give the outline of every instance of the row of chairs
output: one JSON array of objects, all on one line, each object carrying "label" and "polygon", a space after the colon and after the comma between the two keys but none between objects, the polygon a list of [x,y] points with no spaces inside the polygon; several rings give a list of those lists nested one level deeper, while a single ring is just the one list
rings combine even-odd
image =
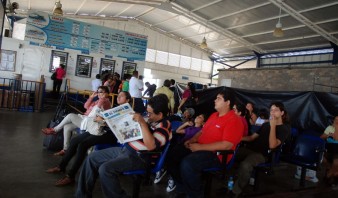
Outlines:
[{"label": "row of chairs", "polygon": [[[299,184],[300,188],[305,186],[306,170],[308,169],[317,171],[320,167],[321,162],[325,151],[325,141],[318,137],[304,134],[300,135],[293,129],[291,136],[281,147],[270,151],[270,156],[268,162],[260,164],[256,166],[253,175],[255,180],[254,191],[258,191],[261,181],[260,177],[261,173],[272,175],[276,166],[279,164],[280,160],[292,164],[296,165],[301,167],[301,176]],[[165,159],[169,148],[170,143],[168,142],[162,152],[144,152],[143,154],[147,156],[151,156],[149,164],[146,168],[147,169],[127,171],[122,174],[126,175],[133,176],[133,197],[135,198],[139,196],[140,188],[142,182],[142,178],[150,179],[150,175],[159,171],[163,168]],[[221,167],[212,167],[204,170],[205,180],[206,184],[205,187],[205,198],[210,196],[212,185],[212,179],[214,175],[224,174],[231,169],[234,164],[236,153],[240,145],[239,143],[235,150],[217,151],[219,154],[223,155],[223,159],[227,159],[227,156],[232,154],[231,160],[227,163],[224,161]],[[173,132],[183,123],[175,121],[172,124]]]}]

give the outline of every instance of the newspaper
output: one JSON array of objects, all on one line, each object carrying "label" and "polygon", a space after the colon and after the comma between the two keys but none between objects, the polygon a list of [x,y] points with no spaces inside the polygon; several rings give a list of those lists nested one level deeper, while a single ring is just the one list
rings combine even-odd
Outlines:
[{"label": "newspaper", "polygon": [[104,111],[100,113],[102,117],[103,117],[110,128],[115,135],[119,143],[123,144],[124,143],[144,138],[142,136],[142,134],[140,124],[132,119],[133,115],[130,113],[135,113],[129,104],[130,103],[127,103],[108,110]]}]

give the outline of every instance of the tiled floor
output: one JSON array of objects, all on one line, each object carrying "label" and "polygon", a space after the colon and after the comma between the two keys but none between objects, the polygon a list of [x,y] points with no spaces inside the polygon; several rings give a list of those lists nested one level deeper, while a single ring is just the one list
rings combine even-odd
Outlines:
[{"label": "tiled floor", "polygon": [[[63,176],[62,174],[51,175],[44,172],[47,168],[52,167],[60,162],[60,157],[56,157],[42,147],[43,134],[39,131],[48,123],[54,112],[30,113],[4,110],[0,110],[0,168],[1,172],[0,177],[0,198],[61,198],[74,197],[76,185],[64,187],[56,187],[53,185],[55,181]],[[318,173],[320,181],[317,185],[309,182],[306,185],[312,189],[294,191],[299,181],[293,178],[295,167],[285,164],[275,170],[275,174],[271,176],[264,176],[262,185],[258,193],[253,193],[252,187],[248,187],[245,191],[247,196],[271,197],[277,198],[294,197],[338,197],[338,189],[334,189],[330,187],[326,187],[321,180],[322,173]],[[173,197],[165,191],[166,185],[166,178],[157,185],[146,186],[142,186],[140,197]],[[213,197],[224,197],[224,195],[217,195],[216,190],[224,186],[226,182],[215,178],[213,184]],[[126,177],[122,177],[123,185],[131,194],[131,179]],[[95,190],[94,197],[98,198],[103,197],[98,183]]]}]

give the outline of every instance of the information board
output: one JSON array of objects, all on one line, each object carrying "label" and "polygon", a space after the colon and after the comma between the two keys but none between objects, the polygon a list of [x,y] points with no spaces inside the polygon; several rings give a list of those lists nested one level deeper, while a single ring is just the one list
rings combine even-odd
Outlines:
[{"label": "information board", "polygon": [[62,49],[66,48],[80,50],[83,54],[96,53],[107,55],[113,57],[119,57],[126,58],[129,60],[145,60],[145,57],[147,45],[147,36],[139,34],[117,30],[105,27],[73,20],[59,16],[49,15],[48,13],[37,11],[30,11],[28,14],[25,36],[25,40],[30,41],[30,44],[48,47],[54,46],[58,49]]}]

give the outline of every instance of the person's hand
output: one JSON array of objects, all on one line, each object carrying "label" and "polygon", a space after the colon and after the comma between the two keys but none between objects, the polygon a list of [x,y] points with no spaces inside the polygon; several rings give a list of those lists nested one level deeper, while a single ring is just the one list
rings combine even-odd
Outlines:
[{"label": "person's hand", "polygon": [[133,120],[140,123],[141,124],[146,124],[146,122],[142,116],[140,116],[142,115],[138,113],[134,113],[133,116]]},{"label": "person's hand", "polygon": [[94,122],[99,122],[104,120],[103,117],[96,115],[95,119],[94,117]]},{"label": "person's hand", "polygon": [[189,149],[189,147],[191,143],[191,142],[192,141],[188,140],[184,142],[184,146]]},{"label": "person's hand", "polygon": [[201,150],[201,144],[197,143],[190,143],[188,148],[193,152],[200,150]]},{"label": "person's hand", "polygon": [[270,116],[270,127],[276,127],[277,123],[277,119],[273,116]]},{"label": "person's hand", "polygon": [[98,94],[95,90],[95,93],[94,91],[90,97],[93,98],[97,96]]},{"label": "person's hand", "polygon": [[190,121],[188,121],[187,124],[189,126],[193,126],[194,124],[194,122]]}]

